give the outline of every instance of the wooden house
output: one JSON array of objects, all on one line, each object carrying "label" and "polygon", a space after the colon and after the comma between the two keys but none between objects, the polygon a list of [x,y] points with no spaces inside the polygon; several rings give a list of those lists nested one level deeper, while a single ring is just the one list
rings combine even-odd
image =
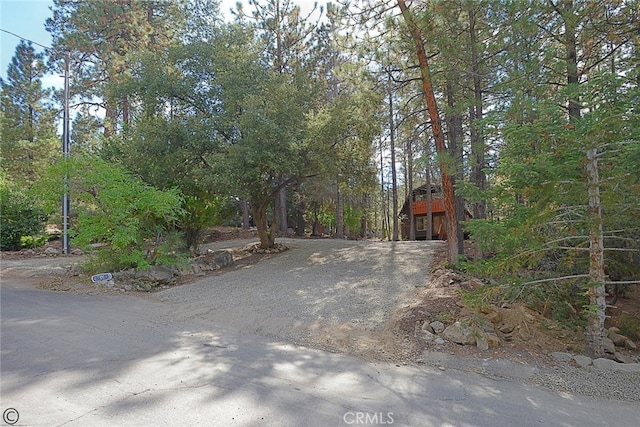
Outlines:
[{"label": "wooden house", "polygon": [[[435,184],[431,184],[430,189],[425,185],[415,188],[405,202],[400,212],[401,216],[401,230],[403,239],[409,239],[410,233],[410,226],[415,227],[415,236],[416,240],[446,240],[447,236],[446,229],[446,219],[443,195],[440,186]],[[428,196],[427,196],[429,189],[431,193],[432,235],[427,237],[428,222],[427,221]],[[409,209],[412,209],[414,218],[413,224],[410,224],[410,213]],[[469,212],[465,209],[466,219],[471,217]]]}]

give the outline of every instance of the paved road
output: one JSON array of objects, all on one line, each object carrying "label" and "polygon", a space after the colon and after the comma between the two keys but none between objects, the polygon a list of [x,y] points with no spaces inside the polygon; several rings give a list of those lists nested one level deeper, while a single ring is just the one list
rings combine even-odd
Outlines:
[{"label": "paved road", "polygon": [[[636,426],[638,421],[637,405],[563,395],[506,381],[496,381],[472,374],[426,368],[367,363],[355,358],[296,346],[284,341],[234,329],[206,316],[176,316],[180,303],[131,296],[79,295],[37,290],[15,279],[2,278],[0,293],[1,335],[1,383],[0,410],[15,409],[20,415],[16,425],[39,426],[144,426],[151,425],[194,426],[329,426],[352,425],[440,426]],[[7,411],[7,421],[15,421],[16,413]],[[264,277],[266,270],[255,268],[256,277]]]}]

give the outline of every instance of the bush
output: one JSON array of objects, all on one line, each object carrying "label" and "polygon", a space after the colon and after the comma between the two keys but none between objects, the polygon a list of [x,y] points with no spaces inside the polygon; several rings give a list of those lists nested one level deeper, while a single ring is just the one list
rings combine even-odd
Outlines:
[{"label": "bush", "polygon": [[36,201],[19,190],[14,188],[9,182],[2,178],[0,182],[0,250],[19,250],[22,246],[21,242],[24,237],[30,237],[43,233],[45,224],[47,217],[42,209],[37,206]]},{"label": "bush", "polygon": [[[166,257],[158,258],[157,251],[168,231],[173,230],[184,212],[181,207],[183,200],[181,193],[177,190],[162,191],[146,184],[121,166],[109,163],[101,159],[87,155],[76,157],[51,168],[47,177],[39,182],[42,194],[47,194],[57,198],[63,190],[60,185],[64,176],[68,174],[71,199],[77,212],[77,218],[70,233],[73,239],[71,243],[88,249],[93,242],[105,244],[94,255],[92,262],[94,271],[111,271],[128,267],[144,268],[157,263],[167,261]],[[174,247],[180,246],[174,243]]]}]

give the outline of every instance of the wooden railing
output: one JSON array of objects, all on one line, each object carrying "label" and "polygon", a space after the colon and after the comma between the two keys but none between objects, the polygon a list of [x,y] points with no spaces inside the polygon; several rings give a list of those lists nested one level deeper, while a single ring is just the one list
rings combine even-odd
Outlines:
[{"label": "wooden railing", "polygon": [[[413,202],[412,207],[414,215],[427,214],[427,203],[426,199],[421,201],[417,201]],[[434,199],[431,201],[432,207],[432,213],[440,213],[445,212],[443,199]]]}]

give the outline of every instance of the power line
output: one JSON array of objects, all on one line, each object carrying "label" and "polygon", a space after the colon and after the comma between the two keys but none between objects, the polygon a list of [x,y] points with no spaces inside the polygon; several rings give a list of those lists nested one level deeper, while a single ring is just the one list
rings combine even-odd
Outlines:
[{"label": "power line", "polygon": [[24,40],[36,45],[42,47],[46,49],[51,49],[51,47],[50,46],[46,46],[44,45],[29,39],[21,36],[17,34],[7,30],[0,28],[0,31],[7,33],[16,37],[22,40]]}]

